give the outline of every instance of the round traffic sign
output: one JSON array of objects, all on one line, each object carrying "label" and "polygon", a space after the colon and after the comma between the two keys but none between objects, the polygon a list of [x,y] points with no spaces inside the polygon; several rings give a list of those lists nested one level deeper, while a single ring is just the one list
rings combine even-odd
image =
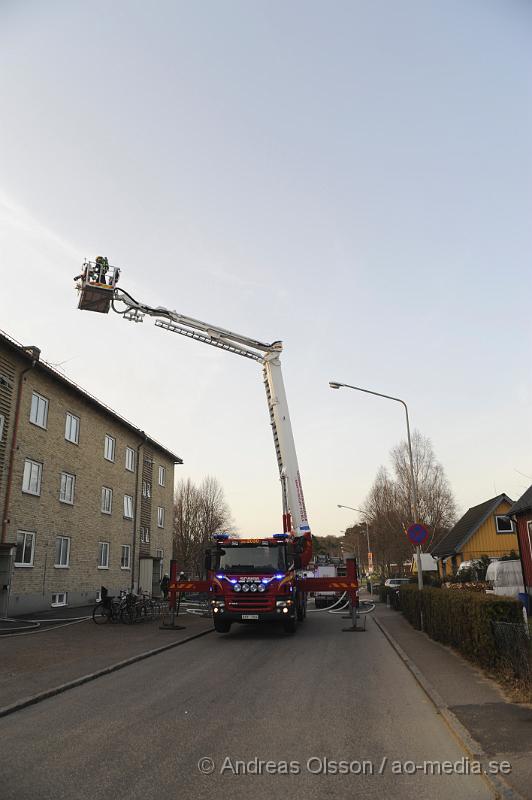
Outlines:
[{"label": "round traffic sign", "polygon": [[408,537],[414,544],[419,545],[423,543],[427,539],[429,535],[427,529],[423,525],[419,524],[413,524],[408,528],[407,533]]}]

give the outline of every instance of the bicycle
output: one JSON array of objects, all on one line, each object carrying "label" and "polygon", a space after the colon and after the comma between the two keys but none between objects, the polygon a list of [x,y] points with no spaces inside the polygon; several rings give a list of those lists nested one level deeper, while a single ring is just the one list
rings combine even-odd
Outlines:
[{"label": "bicycle", "polygon": [[109,595],[107,589],[101,586],[101,600],[95,606],[92,613],[92,617],[95,624],[105,624],[111,622],[116,622],[120,621],[122,608],[124,600],[124,595],[122,594],[118,597]]}]

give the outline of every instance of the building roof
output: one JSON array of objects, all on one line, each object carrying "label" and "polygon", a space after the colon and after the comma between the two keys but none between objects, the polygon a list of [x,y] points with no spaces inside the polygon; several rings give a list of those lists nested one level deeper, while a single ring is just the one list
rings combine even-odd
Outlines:
[{"label": "building roof", "polygon": [[532,484],[525,492],[512,506],[507,513],[509,515],[514,515],[528,511],[532,510]]},{"label": "building roof", "polygon": [[158,442],[147,435],[140,429],[85,390],[62,374],[48,363],[40,359],[40,350],[34,346],[23,346],[0,329],[0,344],[4,344],[29,363],[35,361],[35,370],[45,374],[82,398],[88,403],[112,418],[134,433],[148,444],[160,451],[176,464],[182,464],[183,460]]},{"label": "building roof", "polygon": [[503,493],[480,504],[470,508],[448,533],[439,542],[432,550],[433,556],[446,556],[458,553],[463,546],[497,508],[501,503],[505,501],[511,504],[514,502],[504,493]]}]

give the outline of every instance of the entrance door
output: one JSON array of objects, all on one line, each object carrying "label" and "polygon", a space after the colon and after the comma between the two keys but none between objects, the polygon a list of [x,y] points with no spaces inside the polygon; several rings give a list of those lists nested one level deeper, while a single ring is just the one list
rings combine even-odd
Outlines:
[{"label": "entrance door", "polygon": [[139,579],[139,593],[143,592],[151,594],[152,590],[153,574],[153,562],[151,558],[140,558]]},{"label": "entrance door", "polygon": [[157,597],[161,596],[160,583],[162,577],[161,573],[162,563],[161,559],[157,558],[153,560],[152,588],[152,596]]}]

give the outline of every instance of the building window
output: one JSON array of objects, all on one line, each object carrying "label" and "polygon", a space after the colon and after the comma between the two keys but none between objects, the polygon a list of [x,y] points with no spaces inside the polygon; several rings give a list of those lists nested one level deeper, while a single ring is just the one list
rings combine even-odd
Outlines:
[{"label": "building window", "polygon": [[142,496],[145,498],[151,498],[151,483],[143,480],[142,485]]},{"label": "building window", "polygon": [[122,545],[121,552],[121,569],[126,570],[130,570],[130,549],[131,551],[130,545]]},{"label": "building window", "polygon": [[158,471],[158,482],[160,486],[165,486],[166,476],[166,468],[162,466],[159,466]]},{"label": "building window", "polygon": [[98,569],[108,569],[109,565],[109,543],[100,541],[99,543],[98,560]]},{"label": "building window", "polygon": [[24,567],[32,567],[34,558],[35,537],[35,533],[26,531],[18,531],[17,534],[16,543],[15,566]]},{"label": "building window", "polygon": [[41,490],[42,464],[29,459],[25,459],[23,478],[22,491],[33,495],[40,496]]},{"label": "building window", "polygon": [[162,549],[157,549],[156,552],[156,558],[159,559],[159,583],[162,579],[163,575],[163,562],[164,554]]},{"label": "building window", "polygon": [[116,440],[111,436],[107,435],[105,436],[104,451],[104,455],[105,459],[114,462],[115,460],[115,456]]},{"label": "building window", "polygon": [[32,395],[30,415],[30,422],[42,428],[46,429],[47,425],[48,409],[48,400],[42,396],[33,391]]},{"label": "building window", "polygon": [[111,488],[106,487],[102,487],[101,502],[101,510],[103,513],[110,514],[112,513],[112,504],[113,492]]},{"label": "building window", "polygon": [[135,459],[136,454],[134,449],[130,447],[126,447],[125,454],[125,466],[126,470],[133,472],[135,471],[135,465],[136,457]]},{"label": "building window", "polygon": [[67,473],[61,473],[60,494],[59,500],[64,503],[73,504],[74,502],[75,476]]},{"label": "building window", "polygon": [[164,528],[165,518],[165,509],[162,507],[158,507],[157,510],[157,524],[159,528]]},{"label": "building window", "polygon": [[1,442],[3,435],[4,427],[5,423],[5,419],[4,415],[0,414],[0,442]]},{"label": "building window", "polygon": [[150,532],[149,527],[145,527],[141,526],[140,533],[141,543],[142,543],[146,544],[150,542]]},{"label": "building window", "polygon": [[52,593],[51,607],[67,606],[67,592],[60,592],[58,593]]},{"label": "building window", "polygon": [[128,495],[124,495],[124,507],[123,514],[124,518],[129,519],[133,519],[133,497]]},{"label": "building window", "polygon": [[69,567],[70,543],[70,537],[56,537],[56,542],[55,567],[60,568],[64,568]]},{"label": "building window", "polygon": [[496,515],[496,530],[498,534],[510,534],[514,532],[514,528],[512,520],[508,517],[501,515]]},{"label": "building window", "polygon": [[79,430],[80,422],[79,417],[67,412],[66,416],[65,431],[65,439],[73,443],[78,444],[79,442]]}]

